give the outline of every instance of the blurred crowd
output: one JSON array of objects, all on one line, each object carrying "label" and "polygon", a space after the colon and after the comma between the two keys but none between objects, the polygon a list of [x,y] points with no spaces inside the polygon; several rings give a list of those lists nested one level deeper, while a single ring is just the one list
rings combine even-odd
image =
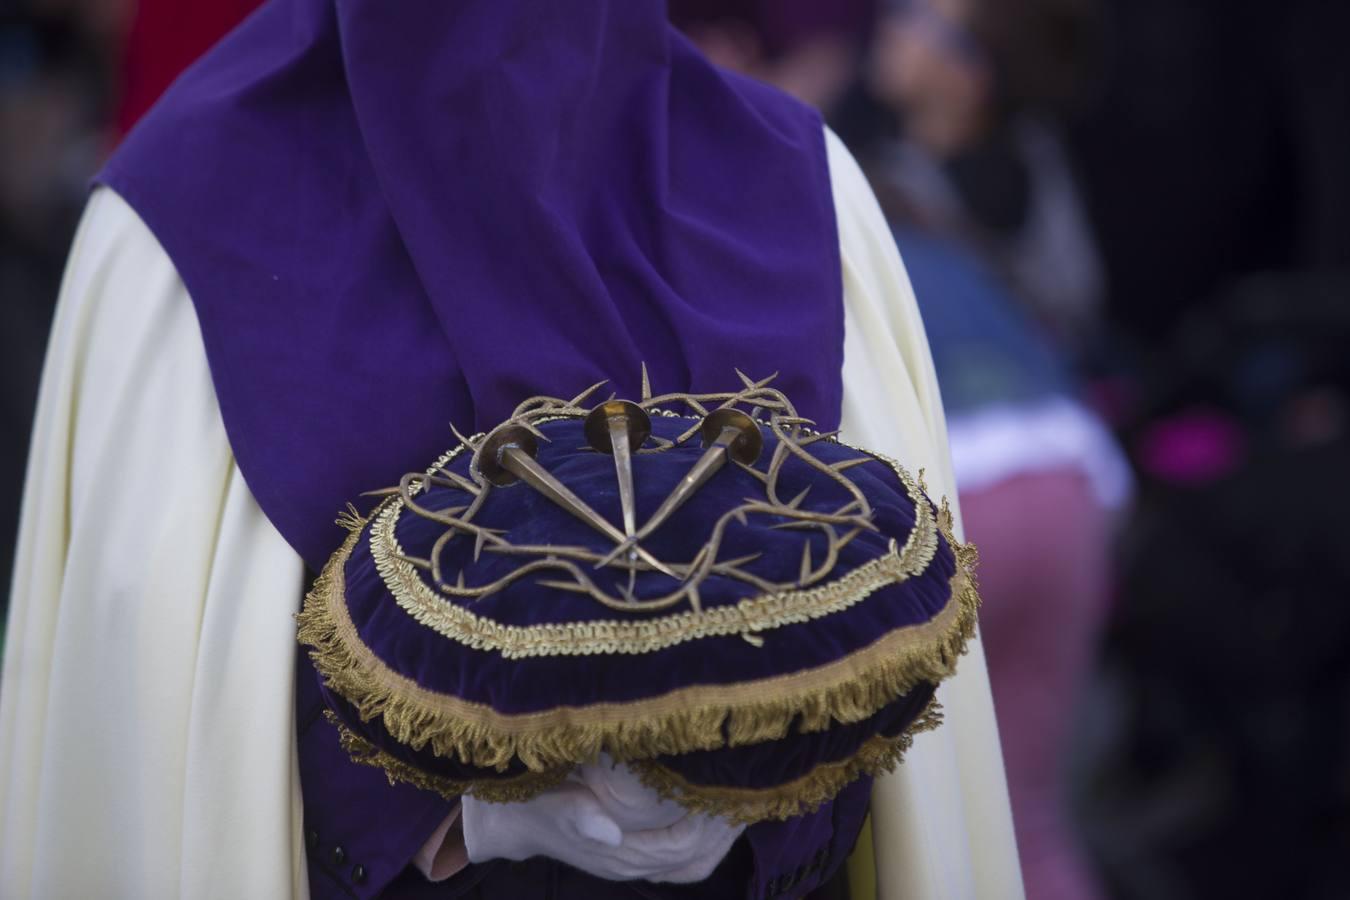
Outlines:
[{"label": "blurred crowd", "polygon": [[[1226,897],[1348,898],[1350,886],[1350,565],[1338,542],[1350,530],[1350,166],[1350,64],[1340,46],[1350,29],[1350,4],[1313,0],[1268,4],[1159,0],[670,0],[671,19],[717,63],[773,83],[818,107],[869,176],[917,292],[941,382],[967,533],[981,548],[985,639],[1029,898],[1145,900]],[[0,0],[0,509],[0,577],[8,578],[28,432],[51,308],[88,179],[108,150],[181,69],[256,5],[254,0]]]}]

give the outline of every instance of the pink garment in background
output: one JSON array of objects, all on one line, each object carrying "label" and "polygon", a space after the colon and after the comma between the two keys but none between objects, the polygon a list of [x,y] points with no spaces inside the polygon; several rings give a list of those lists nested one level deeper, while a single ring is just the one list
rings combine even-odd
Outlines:
[{"label": "pink garment in background", "polygon": [[1065,804],[1064,753],[1073,714],[1108,604],[1110,585],[1109,557],[1111,514],[1096,498],[1087,479],[1075,469],[1060,468],[1010,477],[978,491],[961,491],[960,502],[968,538],[980,549],[979,581],[982,595],[981,630],[998,719],[1027,897],[1037,900],[1094,900],[1102,894],[1069,825]]}]

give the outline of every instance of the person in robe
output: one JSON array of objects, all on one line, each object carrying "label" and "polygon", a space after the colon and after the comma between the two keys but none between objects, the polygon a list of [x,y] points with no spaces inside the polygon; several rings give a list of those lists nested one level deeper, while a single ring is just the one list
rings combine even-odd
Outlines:
[{"label": "person in robe", "polygon": [[1022,891],[983,656],[977,641],[939,694],[949,723],[918,739],[894,774],[863,780],[807,816],[740,829],[666,805],[615,768],[584,766],[572,781],[525,804],[454,802],[352,763],[322,712],[314,670],[297,646],[294,619],[305,585],[343,538],[332,516],[362,491],[441,453],[452,422],[465,431],[498,421],[520,398],[609,377],[619,394],[635,395],[644,361],[654,383],[686,391],[724,386],[728,369],[772,373],[818,425],[924,470],[932,495],[955,498],[937,386],[912,292],[885,222],[854,161],[812,111],[768,87],[714,68],[668,26],[660,2],[376,4],[367,0],[271,0],[181,78],[101,172],[71,253],[44,376],[26,489],[0,697],[0,892],[13,897],[681,897],[806,897],[847,867],[855,897],[1018,898]]}]

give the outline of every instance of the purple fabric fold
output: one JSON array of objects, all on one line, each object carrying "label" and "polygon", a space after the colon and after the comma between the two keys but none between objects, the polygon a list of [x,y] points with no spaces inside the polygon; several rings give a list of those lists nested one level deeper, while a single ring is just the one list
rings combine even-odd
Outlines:
[{"label": "purple fabric fold", "polygon": [[660,390],[726,389],[733,365],[752,373],[782,372],[778,385],[825,428],[836,424],[840,408],[843,325],[839,249],[821,124],[815,113],[765,86],[715,69],[666,23],[663,4],[654,0],[404,2],[392,6],[372,0],[271,0],[183,76],[129,137],[98,178],[130,202],[167,250],[194,300],[228,436],[245,478],[268,518],[316,571],[341,540],[332,516],[345,502],[423,463],[446,445],[450,420],[466,431],[496,423],[521,399],[610,378],[620,395],[636,395],[643,360]]}]

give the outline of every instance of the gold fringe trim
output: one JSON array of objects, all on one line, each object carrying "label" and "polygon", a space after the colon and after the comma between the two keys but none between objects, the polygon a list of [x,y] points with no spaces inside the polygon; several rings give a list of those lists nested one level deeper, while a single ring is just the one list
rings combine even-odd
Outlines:
[{"label": "gold fringe trim", "polygon": [[799,778],[781,785],[758,789],[693,784],[658,761],[647,760],[628,763],[643,783],[664,798],[674,801],[694,812],[725,817],[736,824],[750,824],[766,820],[782,820],[812,812],[835,797],[849,784],[861,776],[873,776],[893,770],[911,746],[916,735],[939,727],[943,720],[940,704],[933,698],[918,717],[901,734],[890,737],[875,735],[864,742],[851,758],[822,764]]},{"label": "gold fringe trim", "polygon": [[458,780],[431,774],[390,754],[353,732],[330,710],[324,710],[325,718],[338,729],[340,744],[354,762],[383,769],[390,784],[407,783],[419,789],[432,791],[451,801],[468,794],[488,802],[508,803],[525,801],[562,783],[570,772],[570,766],[540,773],[530,772],[507,779],[484,780],[480,779]]},{"label": "gold fringe trim", "polygon": [[508,715],[484,705],[429,691],[389,667],[361,641],[345,604],[343,566],[365,523],[353,519],[348,538],[321,573],[297,617],[300,642],[311,647],[310,656],[327,685],[355,706],[364,722],[380,715],[386,730],[397,742],[473,765],[505,771],[515,759],[537,773],[574,765],[606,751],[622,762],[719,748],[725,725],[729,747],[783,738],[796,719],[802,732],[825,730],[832,721],[847,723],[863,720],[921,682],[938,683],[950,675],[975,628],[979,601],[973,574],[974,548],[951,541],[957,561],[949,603],[929,622],[897,629],[846,658],[813,669],[734,685],[688,687],[640,701],[555,708],[536,713]]}]

